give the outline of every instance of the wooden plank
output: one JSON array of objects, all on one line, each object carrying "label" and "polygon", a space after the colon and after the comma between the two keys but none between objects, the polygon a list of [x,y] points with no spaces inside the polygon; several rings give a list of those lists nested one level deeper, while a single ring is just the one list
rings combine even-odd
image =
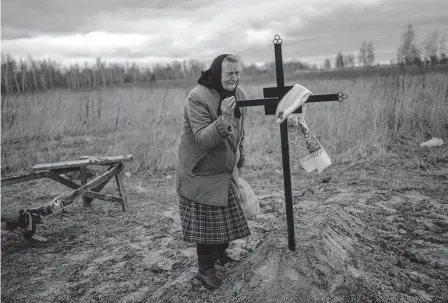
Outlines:
[{"label": "wooden plank", "polygon": [[33,172],[34,171],[51,170],[76,167],[78,168],[83,166],[92,165],[102,165],[120,163],[120,162],[129,161],[133,159],[133,155],[119,155],[121,156],[99,157],[95,157],[84,159],[68,161],[59,162],[53,163],[39,164],[32,167]]},{"label": "wooden plank", "polygon": [[33,172],[32,173],[24,175],[8,177],[3,179],[1,179],[1,186],[6,186],[18,183],[23,182],[29,181],[46,177],[45,172],[41,172],[37,173]]},{"label": "wooden plank", "polygon": [[[96,187],[91,190],[93,192],[100,192],[105,186],[108,182],[108,181],[105,182]],[[84,197],[84,201],[89,204],[91,204],[91,202],[92,202],[94,198],[88,197]]]},{"label": "wooden plank", "polygon": [[122,170],[122,164],[117,164],[107,171],[101,175],[91,180],[77,189],[68,194],[58,196],[51,201],[39,207],[33,209],[30,211],[37,211],[41,216],[45,216],[50,214],[59,212],[62,208],[72,203],[74,199],[82,196],[85,191],[90,190],[108,181],[115,175]]},{"label": "wooden plank", "polygon": [[320,94],[318,95],[310,95],[306,103],[327,102],[325,101],[340,101],[339,98],[338,94]]},{"label": "wooden plank", "polygon": [[46,171],[45,173],[46,177],[62,184],[73,189],[77,189],[82,186],[68,179],[57,174],[52,171]]},{"label": "wooden plank", "polygon": [[237,100],[235,103],[237,108],[238,107],[248,107],[253,106],[268,105],[272,105],[277,106],[279,102],[279,100],[276,96],[272,98],[253,99],[241,100]]},{"label": "wooden plank", "polygon": [[69,168],[55,169],[51,169],[49,170],[57,174],[64,174],[70,172],[79,171],[79,167],[71,167]]},{"label": "wooden plank", "polygon": [[96,192],[90,191],[86,191],[85,193],[84,191],[83,197],[91,198],[92,199],[98,199],[104,201],[118,203],[122,205],[123,203],[123,199],[120,197],[118,197],[113,195],[103,194]]},{"label": "wooden plank", "polygon": [[[86,166],[82,166],[79,168],[80,176],[81,185],[85,185],[87,182],[87,171]],[[91,203],[87,203],[89,202],[83,197],[83,206],[86,207],[90,207],[91,205]]]},{"label": "wooden plank", "polygon": [[[285,95],[294,87],[292,86],[287,86],[283,87],[271,87],[263,88],[264,98],[269,98],[278,97],[280,101],[283,97]],[[313,94],[309,96],[306,102],[307,103],[327,102],[328,101],[341,101],[339,100],[339,96],[340,95],[332,93],[334,94]],[[268,105],[272,105],[270,104],[265,104]]]},{"label": "wooden plank", "polygon": [[[269,98],[278,97],[280,101],[294,86],[286,86],[284,87],[271,87],[263,88],[264,97]],[[339,101],[338,94],[320,94],[318,95],[310,95],[305,103],[313,103],[331,101]],[[265,106],[265,115],[276,115],[277,105],[267,104]],[[295,113],[302,113],[302,107],[300,107],[293,112]]]},{"label": "wooden plank", "polygon": [[277,97],[280,101],[283,97],[283,96],[287,94],[293,87],[294,86],[285,86],[283,87],[271,87],[263,88],[263,94],[264,98],[270,98]]},{"label": "wooden plank", "polygon": [[[263,94],[265,98],[271,98],[276,97],[280,100],[284,97],[283,96],[287,94],[293,87],[294,86],[284,86],[282,87],[271,87],[263,88]],[[268,104],[264,106],[265,111],[265,115],[274,115],[276,114],[277,106],[280,101],[278,103],[274,105]],[[298,111],[301,112],[301,108],[299,108]]]},{"label": "wooden plank", "polygon": [[128,154],[126,155],[108,156],[103,157],[97,156],[89,156],[89,159],[96,159],[100,161],[102,160],[107,161],[112,161],[109,163],[114,163],[121,162],[130,161],[132,160],[134,156],[132,154]]},{"label": "wooden plank", "polygon": [[94,164],[97,165],[106,165],[115,164],[121,162],[125,162],[133,160],[133,157],[135,157],[131,154],[128,155],[112,156],[105,157],[93,156],[83,155],[85,156],[80,156],[79,159],[89,159],[87,160],[96,159],[102,159],[107,158],[111,160],[116,160],[116,161],[112,163],[108,162]]},{"label": "wooden plank", "polygon": [[[314,103],[330,101],[339,101],[338,96],[338,94],[323,94],[319,95],[311,95],[305,103]],[[265,115],[276,115],[277,105],[265,105]],[[298,107],[293,113],[302,113],[302,106]]]},{"label": "wooden plank", "polygon": [[128,207],[127,197],[126,194],[123,177],[124,173],[123,174],[124,168],[122,171],[115,175],[115,179],[116,181],[119,194],[123,201],[122,204],[122,209],[124,213]]},{"label": "wooden plank", "polygon": [[87,190],[89,190],[109,180],[115,175],[122,170],[122,165],[118,164],[113,167],[101,175],[93,179],[80,187],[80,188],[65,196],[63,199],[67,200],[70,199],[74,199],[80,196]]},{"label": "wooden plank", "polygon": [[19,215],[15,214],[3,213],[1,215],[1,222],[8,222],[12,223],[19,224]]},{"label": "wooden plank", "polygon": [[[92,189],[93,192],[99,192],[105,187],[108,182],[108,181],[105,182]],[[94,198],[86,197],[84,197],[84,201],[86,201],[86,203],[91,204],[91,202],[92,202]],[[110,169],[114,166],[110,166],[109,169]]]},{"label": "wooden plank", "polygon": [[84,155],[79,157],[80,160],[93,159],[101,159],[111,161],[115,161],[114,163],[118,162],[122,162],[129,161],[133,159],[133,155],[132,154],[128,154],[126,155],[108,156],[103,157],[99,156],[94,156]]},{"label": "wooden plank", "polygon": [[[274,115],[276,114],[277,106],[273,106],[267,105],[268,106],[264,106],[265,110],[265,115]],[[302,106],[299,107],[299,108],[294,111],[294,113],[302,113]]]}]

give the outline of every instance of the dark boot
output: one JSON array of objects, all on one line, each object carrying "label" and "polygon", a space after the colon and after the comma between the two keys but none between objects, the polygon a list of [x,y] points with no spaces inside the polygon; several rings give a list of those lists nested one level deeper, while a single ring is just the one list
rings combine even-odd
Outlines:
[{"label": "dark boot", "polygon": [[195,277],[197,279],[208,289],[214,289],[218,288],[221,284],[221,280],[216,276],[215,266],[214,268],[213,260],[212,256],[208,255],[200,255],[202,256],[198,256],[198,272]]},{"label": "dark boot", "polygon": [[208,289],[212,290],[217,288],[221,285],[221,281],[216,275],[215,265],[214,264],[216,260],[216,255],[213,250],[207,249],[207,253],[204,253],[204,249],[198,247],[198,272],[195,277],[197,279]]},{"label": "dark boot", "polygon": [[237,260],[233,259],[229,256],[227,252],[227,248],[229,247],[229,243],[222,243],[224,244],[219,244],[216,246],[217,252],[217,260],[219,265],[222,266],[223,266],[228,263],[233,262],[238,262]]}]

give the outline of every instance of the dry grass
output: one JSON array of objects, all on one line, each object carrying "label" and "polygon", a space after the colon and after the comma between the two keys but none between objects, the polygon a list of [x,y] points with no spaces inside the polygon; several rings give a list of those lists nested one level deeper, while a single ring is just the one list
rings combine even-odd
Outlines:
[{"label": "dry grass", "polygon": [[[2,176],[29,171],[30,167],[36,164],[77,158],[81,155],[107,155],[129,153],[135,154],[135,160],[129,169],[134,173],[151,175],[174,169],[178,136],[180,129],[183,103],[194,82],[184,84],[137,87],[107,88],[84,92],[75,92],[63,90],[2,96]],[[315,93],[346,92],[349,97],[344,103],[310,104],[307,109],[306,121],[334,161],[355,161],[386,153],[388,144],[401,140],[419,142],[434,136],[445,138],[448,134],[448,80],[444,75],[427,73],[422,75],[404,76],[397,81],[396,77],[373,77],[319,80],[286,78],[287,84],[300,83]],[[281,168],[281,157],[279,129],[274,116],[264,116],[263,108],[250,108],[246,126],[247,136],[247,165],[271,168]],[[252,97],[262,97],[262,87],[274,86],[275,82],[251,80],[241,83]],[[293,170],[298,162],[294,160],[294,152],[291,148]]]}]

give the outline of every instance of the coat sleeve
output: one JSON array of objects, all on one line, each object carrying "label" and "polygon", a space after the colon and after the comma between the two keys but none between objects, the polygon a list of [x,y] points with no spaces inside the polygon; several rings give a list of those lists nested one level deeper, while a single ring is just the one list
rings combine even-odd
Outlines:
[{"label": "coat sleeve", "polygon": [[[242,128],[243,128],[241,141],[240,142],[239,148],[240,152],[240,156],[239,160],[237,164],[237,168],[239,169],[245,166],[245,129],[244,124],[243,122]],[[247,99],[249,98],[245,91],[241,89],[242,97],[242,99]],[[244,117],[244,120],[242,121],[245,121],[247,112],[247,107],[241,109]]]},{"label": "coat sleeve", "polygon": [[244,167],[245,163],[245,154],[244,145],[245,133],[245,129],[243,128],[242,138],[240,142],[239,148],[240,152],[240,156],[239,160],[237,164],[237,168],[241,168]]},{"label": "coat sleeve", "polygon": [[193,134],[196,142],[203,151],[207,151],[217,145],[221,143],[231,134],[232,126],[227,127],[223,122],[221,115],[217,120],[213,121],[207,106],[198,96],[193,94],[189,96],[187,100],[188,110],[188,115]]}]

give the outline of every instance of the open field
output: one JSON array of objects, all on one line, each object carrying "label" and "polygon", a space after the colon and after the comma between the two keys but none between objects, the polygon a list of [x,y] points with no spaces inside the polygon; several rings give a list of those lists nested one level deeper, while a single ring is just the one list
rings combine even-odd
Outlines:
[{"label": "open field", "polygon": [[[148,175],[174,169],[177,139],[179,134],[183,103],[194,82],[173,85],[164,85],[141,87],[105,88],[100,90],[73,92],[65,90],[17,95],[2,95],[2,176],[17,172],[25,171],[35,164],[77,158],[80,154],[101,155],[133,153],[136,157],[130,172]],[[350,96],[344,103],[310,104],[307,109],[306,121],[335,161],[347,161],[363,159],[386,152],[387,143],[398,140],[414,140],[418,142],[433,136],[443,137],[448,135],[448,79],[444,74],[430,73],[421,75],[400,77],[397,85],[397,77],[378,77],[317,80],[286,78],[288,84],[300,83],[315,93],[330,93],[342,91]],[[249,117],[246,124],[247,136],[246,149],[249,155],[248,165],[269,168],[281,168],[279,129],[274,116],[264,116],[263,108],[249,108]],[[262,82],[258,80],[241,84],[252,97],[262,97],[262,87],[275,86],[275,82]]]},{"label": "open field", "polygon": [[[34,164],[77,158],[82,155],[135,154],[135,159],[128,169],[132,174],[125,178],[131,208],[124,214],[120,206],[95,200],[91,208],[84,209],[79,198],[62,216],[46,217],[37,232],[48,239],[48,243],[27,243],[18,236],[2,230],[1,241],[2,302],[412,302],[446,302],[448,298],[448,92],[448,78],[441,73],[400,77],[376,77],[315,80],[286,78],[287,84],[301,83],[315,93],[345,92],[350,96],[344,103],[312,104],[308,106],[305,120],[327,151],[334,163],[321,174],[306,174],[299,165],[291,145],[292,182],[297,250],[292,252],[287,249],[279,128],[273,116],[264,117],[262,109],[250,108],[246,126],[247,140],[246,144],[247,160],[243,175],[260,199],[261,215],[249,222],[252,236],[231,244],[230,253],[242,261],[218,269],[225,278],[223,286],[212,294],[192,281],[196,267],[195,248],[180,241],[181,233],[173,175],[183,101],[194,83],[140,87],[106,88],[100,90],[72,92],[60,90],[24,95],[7,95],[2,101],[2,177],[29,171]],[[2,212],[17,212],[22,208],[41,205],[67,189],[49,180],[37,180],[2,188]],[[253,79],[242,84],[252,97],[261,97],[263,87],[275,84]],[[444,139],[445,145],[429,149],[418,147],[419,143],[433,136]],[[110,184],[104,191],[112,192]]]}]

